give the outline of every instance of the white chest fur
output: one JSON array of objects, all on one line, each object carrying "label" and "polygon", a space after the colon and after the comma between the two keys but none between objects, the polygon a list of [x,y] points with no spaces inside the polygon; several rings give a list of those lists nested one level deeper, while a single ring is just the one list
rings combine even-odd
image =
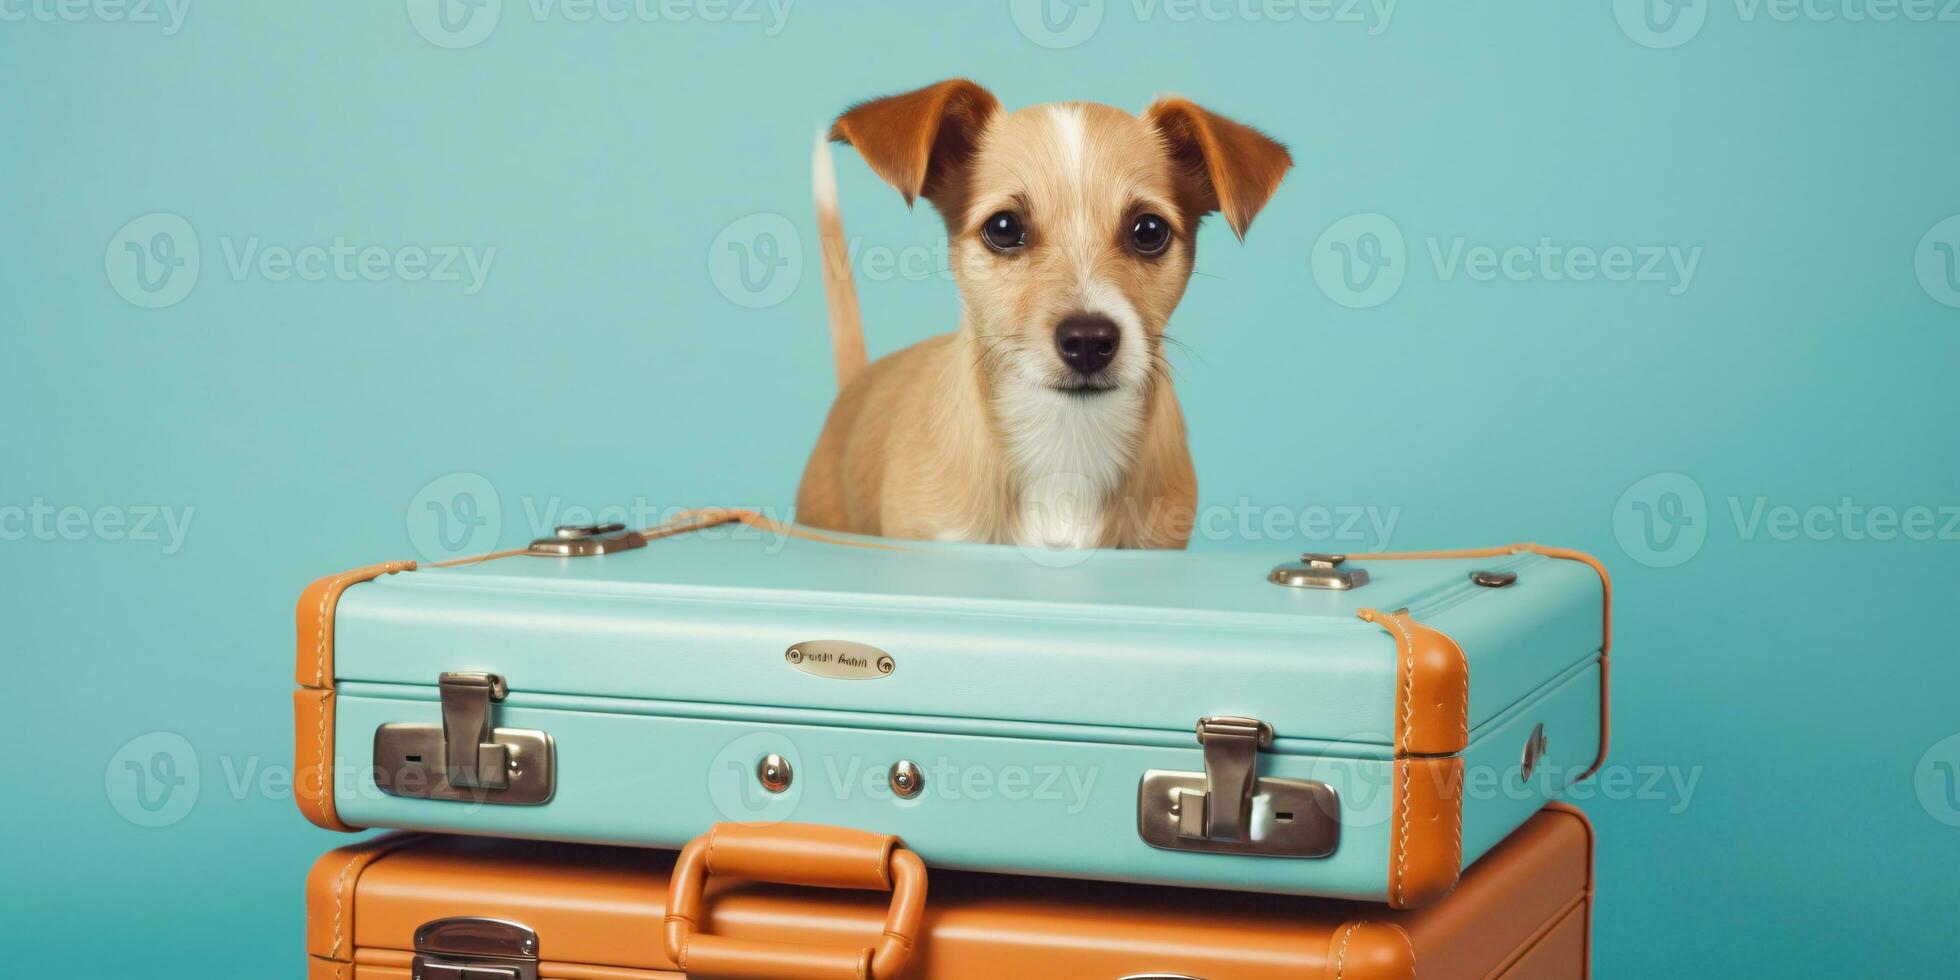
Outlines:
[{"label": "white chest fur", "polygon": [[1048,548],[1080,548],[1101,545],[1112,500],[1133,463],[1144,416],[1143,398],[1134,389],[1124,388],[1096,394],[1071,394],[1033,386],[1018,386],[999,395],[997,404],[1009,455],[1020,485],[1019,512],[1012,517],[1016,544]]}]

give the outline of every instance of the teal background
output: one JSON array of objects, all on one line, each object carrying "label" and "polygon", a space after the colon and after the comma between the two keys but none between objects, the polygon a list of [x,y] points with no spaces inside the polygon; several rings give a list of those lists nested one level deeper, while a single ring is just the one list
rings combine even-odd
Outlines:
[{"label": "teal background", "polygon": [[[785,507],[833,389],[814,264],[780,303],[750,309],[716,286],[721,230],[756,211],[784,215],[811,251],[810,136],[848,102],[964,73],[1013,106],[1073,97],[1137,108],[1173,90],[1263,127],[1291,144],[1299,164],[1242,246],[1212,222],[1176,326],[1178,379],[1207,506],[1261,513],[1315,506],[1393,519],[1397,549],[1541,539],[1604,555],[1618,582],[1614,766],[1583,802],[1600,826],[1597,974],[1951,976],[1960,810],[1960,659],[1939,624],[1953,609],[1960,548],[1940,509],[1958,506],[1960,310],[1940,302],[1938,222],[1959,212],[1960,23],[1848,21],[1860,0],[1832,0],[1836,19],[1783,22],[1744,0],[1696,0],[1701,29],[1677,48],[1643,46],[1604,3],[1400,4],[1385,27],[1298,20],[1179,21],[1112,0],[1092,37],[1059,51],[1030,42],[1004,3],[796,3],[784,24],[541,20],[514,0],[482,44],[445,50],[417,33],[404,5],[193,1],[179,31],[8,0],[0,4],[0,405],[0,585],[7,729],[26,741],[3,755],[0,915],[13,938],[7,973],[300,976],[301,879],[312,857],[343,839],[306,825],[269,769],[289,765],[292,600],[312,577],[389,557],[444,557],[441,520],[497,515],[496,541],[518,544],[551,505],[658,509],[708,503]],[[1695,279],[1676,296],[1663,283],[1444,280],[1428,253],[1460,236],[1470,243],[1702,247]],[[263,243],[497,248],[485,283],[234,279],[224,254],[255,236]],[[1400,290],[1371,310],[1337,304],[1311,274],[1316,240],[1357,211],[1385,214],[1407,239]],[[194,228],[203,266],[187,296],[158,310],[130,304],[119,228],[160,211]],[[859,271],[870,346],[881,353],[955,325],[954,287],[940,278]],[[930,251],[942,231],[839,152],[846,228],[866,249]],[[1820,511],[1805,528],[1751,523],[1758,500],[1772,508],[1933,508],[1930,533],[1883,541]],[[90,517],[194,507],[180,547],[114,530],[23,526],[35,502]],[[1358,549],[1384,542],[1340,536],[1338,523],[1304,532],[1207,534],[1197,547]]]}]

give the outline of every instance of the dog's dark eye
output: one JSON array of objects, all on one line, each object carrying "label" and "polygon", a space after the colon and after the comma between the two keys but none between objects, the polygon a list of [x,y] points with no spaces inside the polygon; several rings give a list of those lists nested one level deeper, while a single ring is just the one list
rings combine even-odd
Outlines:
[{"label": "dog's dark eye", "polygon": [[1024,246],[1027,240],[1026,230],[1019,216],[1012,211],[1000,211],[989,217],[981,227],[981,236],[987,245],[996,252],[1006,253],[1014,251]]},{"label": "dog's dark eye", "polygon": [[1171,227],[1165,219],[1155,214],[1144,214],[1135,219],[1130,234],[1131,247],[1139,254],[1145,256],[1154,256],[1162,254],[1168,247],[1173,237]]}]

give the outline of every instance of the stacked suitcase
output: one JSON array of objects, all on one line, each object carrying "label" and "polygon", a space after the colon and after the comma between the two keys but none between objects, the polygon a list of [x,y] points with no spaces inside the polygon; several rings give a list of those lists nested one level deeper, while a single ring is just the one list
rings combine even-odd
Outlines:
[{"label": "stacked suitcase", "polygon": [[1608,604],[1605,570],[1581,554],[1525,545],[1471,552],[1305,557],[1203,552],[1102,552],[1030,556],[1015,548],[892,541],[789,528],[741,511],[710,511],[656,529],[568,528],[527,548],[428,567],[390,562],[319,580],[299,601],[296,730],[301,810],[325,828],[394,830],[324,856],[309,877],[307,948],[314,980],[626,980],[630,978],[980,978],[1006,975],[1131,978],[1577,977],[1588,973],[1592,831],[1578,812],[1551,801],[1605,756]]}]

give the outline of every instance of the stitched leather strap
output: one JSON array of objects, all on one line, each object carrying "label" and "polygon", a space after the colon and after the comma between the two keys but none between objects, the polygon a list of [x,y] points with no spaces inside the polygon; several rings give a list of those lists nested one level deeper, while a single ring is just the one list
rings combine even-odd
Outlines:
[{"label": "stitched leather strap", "polygon": [[[730,524],[740,524],[780,536],[845,546],[894,551],[909,550],[899,543],[840,536],[777,521],[750,510],[734,508],[705,508],[686,512],[665,523],[639,531],[649,542],[678,535]],[[431,567],[446,568],[517,556],[531,555],[527,548],[517,548],[434,563]]]},{"label": "stitched leather strap", "polygon": [[[890,980],[901,973],[909,959],[921,924],[926,892],[926,867],[915,854],[902,848],[895,837],[833,827],[798,824],[747,825],[723,823],[688,844],[679,857],[671,879],[664,934],[667,956],[696,980],[746,978],[812,980]],[[703,895],[710,874],[725,874],[753,880],[816,887],[892,891],[893,899],[878,946],[853,949],[721,938],[699,932]]]}]

